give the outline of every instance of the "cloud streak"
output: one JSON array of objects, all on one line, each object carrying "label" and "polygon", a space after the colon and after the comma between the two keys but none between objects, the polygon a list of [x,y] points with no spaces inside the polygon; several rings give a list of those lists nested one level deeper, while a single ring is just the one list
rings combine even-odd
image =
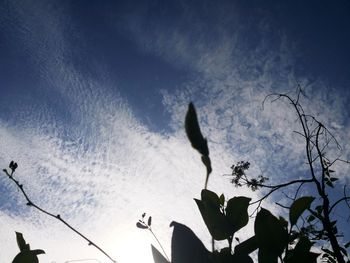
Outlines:
[{"label": "cloud streak", "polygon": [[[154,17],[152,21],[142,9],[137,9],[125,16],[117,27],[125,27],[126,34],[136,42],[142,51],[191,72],[191,78],[175,91],[162,91],[164,108],[170,113],[172,131],[168,133],[152,132],[136,118],[126,98],[120,96],[106,76],[99,80],[73,66],[70,50],[69,37],[74,28],[69,19],[69,7],[57,10],[54,5],[32,6],[15,2],[12,7],[18,18],[16,32],[22,46],[27,50],[40,77],[39,98],[30,98],[30,105],[12,105],[17,118],[14,122],[0,121],[0,167],[6,167],[12,158],[20,164],[16,176],[23,184],[35,203],[61,215],[107,251],[120,262],[152,261],[148,245],[151,240],[148,235],[135,227],[135,223],[143,212],[151,214],[159,237],[168,249],[171,231],[168,225],[173,220],[189,225],[207,245],[211,241],[192,198],[198,196],[204,183],[205,171],[196,152],[191,148],[185,136],[183,122],[188,102],[193,99],[198,110],[203,133],[208,139],[214,171],[209,183],[209,189],[225,193],[227,197],[235,195],[250,195],[256,198],[257,194],[234,188],[222,174],[228,173],[233,162],[246,159],[253,163],[251,174],[275,175],[273,181],[283,180],[304,173],[303,160],[303,143],[291,130],[298,129],[295,116],[286,103],[266,103],[263,111],[261,105],[265,96],[272,92],[286,92],[295,89],[295,79],[304,85],[311,82],[306,76],[297,76],[293,70],[293,50],[283,35],[269,39],[269,22],[264,20],[258,23],[262,35],[248,47],[241,37],[247,28],[243,26],[238,9],[233,5],[214,8],[211,24],[189,5],[181,4],[182,10],[174,22],[162,23]],[[107,263],[105,258],[59,223],[28,208],[17,189],[2,175],[0,182],[5,198],[0,199],[0,221],[3,227],[0,244],[4,249],[0,256],[1,261],[9,261],[16,253],[14,231],[21,231],[33,247],[45,249],[46,255],[41,257],[44,262],[63,262],[68,259],[95,258]],[[310,99],[306,99],[305,109],[330,124],[342,142],[349,143],[349,120],[345,106],[349,100],[349,93],[340,94],[326,87],[327,83],[317,80],[305,90]],[[348,145],[344,144],[344,153],[349,158]],[[298,167],[293,174],[285,173]],[[210,7],[202,12],[213,11]],[[347,169],[340,175],[345,177]]]}]

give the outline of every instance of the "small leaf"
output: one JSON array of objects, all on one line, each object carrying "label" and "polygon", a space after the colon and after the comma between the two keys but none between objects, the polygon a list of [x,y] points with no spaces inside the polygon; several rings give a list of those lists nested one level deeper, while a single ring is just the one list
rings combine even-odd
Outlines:
[{"label": "small leaf", "polygon": [[326,181],[326,185],[327,185],[332,188],[334,188],[334,186],[332,182],[330,181]]},{"label": "small leaf", "polygon": [[225,202],[225,198],[224,194],[221,194],[219,198],[220,205],[223,206],[224,206]]},{"label": "small leaf", "polygon": [[16,238],[18,246],[21,252],[22,251],[29,250],[30,248],[29,249],[29,244],[26,244],[26,243],[23,237],[23,234],[18,232],[14,232],[16,233]]},{"label": "small leaf", "polygon": [[302,197],[293,202],[293,203],[291,206],[289,216],[290,222],[292,226],[295,225],[298,219],[305,210],[308,209],[315,198],[310,196],[304,196],[306,197]]},{"label": "small leaf", "polygon": [[150,228],[152,222],[152,218],[151,215],[148,219],[148,222],[147,223]]},{"label": "small leaf", "polygon": [[247,211],[251,198],[243,197],[244,196],[240,196],[238,197],[234,197],[229,200],[227,204],[226,211],[226,216],[231,225],[232,231],[232,235],[233,234],[240,229],[246,225],[247,225],[249,216],[248,215],[248,211]]},{"label": "small leaf", "polygon": [[143,229],[147,229],[148,227],[144,225],[139,222],[137,222],[136,225],[138,228]]},{"label": "small leaf", "polygon": [[202,135],[198,121],[197,114],[194,106],[192,102],[188,105],[188,110],[185,119],[185,127],[186,133],[188,138],[191,143],[192,147],[196,149],[201,155],[205,156],[209,156],[209,150],[207,145],[207,141]]}]

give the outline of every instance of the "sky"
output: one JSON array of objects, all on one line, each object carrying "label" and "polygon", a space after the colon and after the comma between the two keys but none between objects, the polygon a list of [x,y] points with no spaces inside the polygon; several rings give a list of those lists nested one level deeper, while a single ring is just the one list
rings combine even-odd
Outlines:
[{"label": "sky", "polygon": [[[153,229],[170,255],[171,221],[188,224],[209,249],[210,237],[193,199],[199,197],[204,184],[205,170],[198,155],[187,140],[183,124],[188,102],[193,101],[197,109],[203,134],[207,137],[213,166],[208,188],[229,197],[244,195],[257,199],[262,193],[234,187],[223,174],[228,174],[232,164],[245,159],[251,163],[250,175],[264,174],[276,183],[308,176],[303,141],[293,130],[300,129],[292,108],[284,101],[261,103],[269,93],[287,93],[294,96],[298,82],[303,88],[302,104],[307,112],[315,116],[333,132],[342,146],[341,150],[329,149],[330,155],[350,160],[350,2],[345,0],[333,1],[188,1],[4,1],[0,5],[0,168],[6,168],[12,159],[20,165],[15,174],[34,203],[62,217],[101,247],[120,263],[152,262],[150,244],[157,245],[149,233],[136,228],[135,224],[143,212],[153,216]],[[32,248],[43,248],[47,254],[38,256],[42,263],[60,263],[83,259],[87,262],[110,262],[107,258],[59,222],[29,207],[17,187],[3,173],[0,177],[0,262],[10,262],[18,252],[14,231],[21,232]],[[350,184],[350,167],[340,163],[337,167],[338,186]],[[344,211],[340,205],[335,212],[342,224],[345,237],[350,238]],[[284,212],[272,202],[283,197],[278,194],[262,205],[277,214]],[[242,240],[253,234],[251,225],[237,234]],[[329,194],[335,198],[341,194],[335,190]],[[313,189],[303,189],[304,193],[312,193]]]}]

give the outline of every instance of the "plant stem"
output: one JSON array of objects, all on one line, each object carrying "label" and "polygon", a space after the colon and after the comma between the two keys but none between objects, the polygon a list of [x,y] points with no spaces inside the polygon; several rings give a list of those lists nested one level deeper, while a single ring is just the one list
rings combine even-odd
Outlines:
[{"label": "plant stem", "polygon": [[167,254],[164,249],[157,237],[152,230],[152,228],[150,227],[148,227],[149,230],[155,239],[162,250],[165,256],[168,261],[169,263],[170,261],[168,257]]},{"label": "plant stem", "polygon": [[73,227],[63,219],[61,217],[59,214],[56,215],[45,210],[37,205],[31,201],[27,194],[24,190],[22,184],[20,184],[18,180],[14,179],[13,175],[14,171],[12,171],[10,175],[5,168],[4,170],[3,170],[10,180],[12,180],[20,190],[25,198],[28,206],[31,206],[35,208],[41,212],[60,221],[73,231],[84,239],[89,243],[87,244],[93,246],[96,248],[111,260],[112,262],[117,263],[117,261],[115,260],[110,256],[101,248],[92,241],[85,236]]}]

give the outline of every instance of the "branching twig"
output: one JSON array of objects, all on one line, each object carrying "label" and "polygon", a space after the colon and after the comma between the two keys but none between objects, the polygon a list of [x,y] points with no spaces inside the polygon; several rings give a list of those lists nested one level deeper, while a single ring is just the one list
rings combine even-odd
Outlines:
[{"label": "branching twig", "polygon": [[151,226],[152,222],[152,218],[153,217],[149,216],[147,222],[145,221],[146,213],[144,213],[143,212],[142,217],[136,224],[137,227],[141,229],[145,229],[150,231],[150,232],[153,236],[157,242],[163,252],[165,257],[169,263],[170,261],[164,248],[159,240],[153,231]]},{"label": "branching twig", "polygon": [[24,189],[23,185],[19,183],[19,181],[14,178],[13,175],[14,172],[17,167],[13,169],[10,163],[11,173],[10,173],[5,169],[3,169],[4,173],[8,176],[9,179],[13,181],[20,190],[25,198],[28,206],[31,206],[35,208],[41,212],[47,215],[56,219],[64,224],[69,228],[88,242],[88,245],[93,246],[96,248],[111,260],[112,262],[117,263],[117,261],[115,260],[110,256],[101,248],[92,241],[85,236],[73,227],[63,219],[61,217],[59,214],[55,215],[56,214],[51,213],[40,207],[31,201]]},{"label": "branching twig", "polygon": [[[331,141],[333,141],[339,150],[341,148],[337,140],[327,128],[313,116],[305,114],[304,110],[299,101],[302,91],[300,85],[298,85],[297,95],[297,99],[293,100],[288,94],[269,94],[264,100],[263,104],[268,97],[275,96],[275,100],[282,98],[286,99],[292,105],[295,110],[302,128],[302,132],[296,132],[299,134],[305,139],[305,150],[312,180],[316,187],[319,195],[322,199],[322,216],[309,209],[309,212],[316,217],[322,222],[323,228],[329,240],[335,257],[339,263],[345,263],[336,235],[333,230],[334,228],[330,216],[331,210],[342,201],[347,202],[348,198],[346,195],[337,201],[330,207],[330,203],[329,198],[326,192],[326,184],[333,187],[331,181],[330,182],[329,168],[335,161],[332,164],[325,156],[324,150],[328,147]],[[321,169],[319,178],[316,175],[317,168],[314,162],[319,159],[319,166]],[[264,198],[269,195],[276,189],[274,187],[268,194],[263,197]],[[320,142],[320,138],[322,135],[322,145]],[[262,199],[256,201],[261,203]],[[311,118],[311,124],[308,122]]]}]

